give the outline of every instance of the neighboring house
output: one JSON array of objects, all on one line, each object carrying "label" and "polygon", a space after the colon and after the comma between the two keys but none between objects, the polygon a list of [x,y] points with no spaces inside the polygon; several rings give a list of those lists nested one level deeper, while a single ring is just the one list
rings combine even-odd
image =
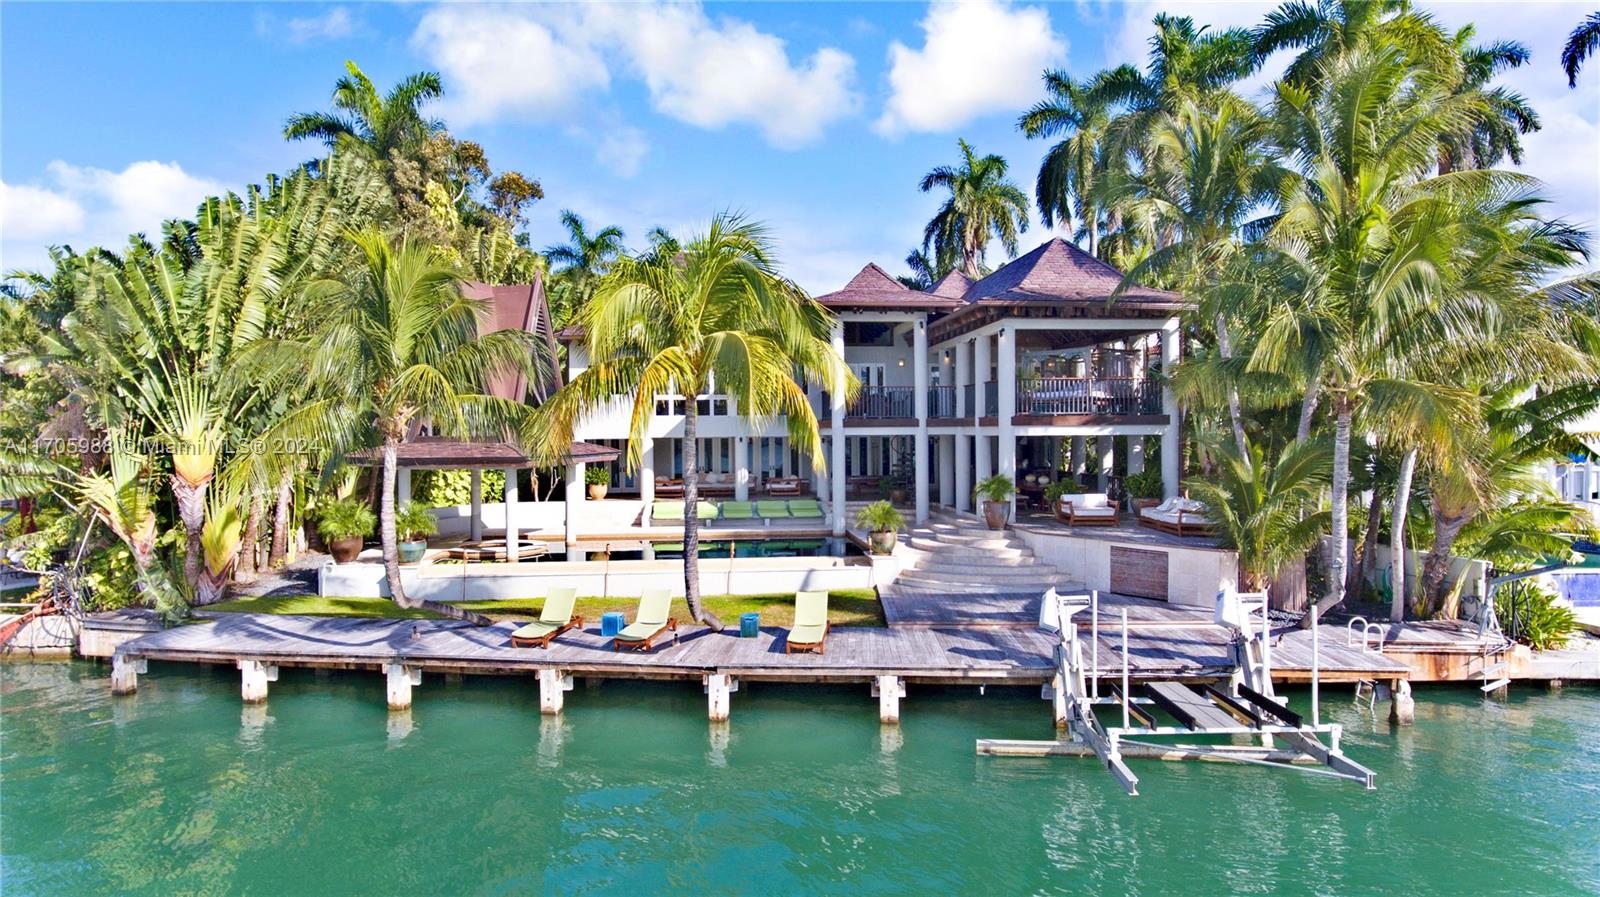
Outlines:
[{"label": "neighboring house", "polygon": [[[881,477],[891,477],[911,495],[918,523],[926,519],[933,503],[970,512],[974,484],[997,472],[1021,482],[1028,473],[1083,469],[1086,439],[1097,438],[1101,489],[1117,452],[1127,452],[1127,470],[1143,470],[1146,438],[1161,435],[1161,462],[1167,496],[1178,494],[1178,413],[1172,396],[1151,375],[1179,359],[1179,315],[1186,306],[1179,295],[1135,286],[1112,299],[1123,274],[1062,240],[1054,238],[975,283],[953,272],[927,292],[911,290],[871,263],[841,289],[816,298],[837,316],[832,340],[862,384],[858,397],[848,404],[813,385],[808,389],[822,425],[828,472],[822,475],[788,441],[781,419],[757,428],[722,394],[699,395],[699,458],[713,488],[739,499],[760,495],[775,478],[798,477],[828,505],[834,531],[843,532],[846,497],[877,496]],[[619,462],[612,472],[612,490],[648,500],[682,474],[682,397],[659,400],[641,468],[630,476]],[[630,401],[620,401],[580,422],[575,438],[623,449],[628,438]],[[569,342],[569,376],[585,370],[586,354],[576,332],[558,335]],[[1064,437],[1071,448],[1069,460],[1060,457]]]},{"label": "neighboring house", "polygon": [[1568,424],[1566,429],[1592,449],[1586,456],[1574,456],[1551,465],[1551,482],[1562,499],[1578,505],[1588,511],[1592,519],[1600,524],[1600,457],[1594,450],[1600,446],[1600,411],[1595,411],[1583,419]]}]

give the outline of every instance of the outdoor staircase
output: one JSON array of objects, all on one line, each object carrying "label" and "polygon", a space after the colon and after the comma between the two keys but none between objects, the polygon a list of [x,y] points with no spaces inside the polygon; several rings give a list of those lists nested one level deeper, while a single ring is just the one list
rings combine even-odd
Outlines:
[{"label": "outdoor staircase", "polygon": [[911,528],[908,539],[903,540],[909,562],[889,588],[955,594],[1041,593],[1053,586],[1062,587],[1069,585],[1056,568],[1039,560],[1020,539],[1007,532],[990,531],[979,519],[946,513],[933,516],[924,526]]}]

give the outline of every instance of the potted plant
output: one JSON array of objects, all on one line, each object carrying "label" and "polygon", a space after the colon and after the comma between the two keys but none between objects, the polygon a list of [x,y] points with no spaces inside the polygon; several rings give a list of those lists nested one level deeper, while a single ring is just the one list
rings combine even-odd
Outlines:
[{"label": "potted plant", "polygon": [[1123,481],[1123,486],[1130,500],[1131,510],[1136,514],[1145,508],[1159,506],[1163,495],[1164,485],[1161,473],[1158,469],[1147,469],[1144,471],[1128,475]]},{"label": "potted plant", "polygon": [[399,509],[396,516],[396,528],[399,539],[398,550],[400,562],[404,564],[415,564],[421,560],[427,547],[427,537],[438,532],[437,520],[428,507],[417,502],[408,502]]},{"label": "potted plant", "polygon": [[1044,495],[1048,506],[1057,520],[1066,523],[1067,519],[1061,509],[1060,499],[1063,495],[1075,493],[1076,483],[1063,479],[1050,484],[1045,490]]},{"label": "potted plant", "polygon": [[609,467],[601,466],[587,466],[585,473],[585,479],[589,498],[593,500],[600,500],[606,497],[611,476]]},{"label": "potted plant", "polygon": [[377,519],[368,505],[351,498],[345,498],[326,502],[321,509],[318,522],[318,531],[328,546],[336,562],[341,564],[351,562],[359,555],[365,538],[373,533]]},{"label": "potted plant", "polygon": [[879,495],[892,504],[904,504],[906,500],[906,495],[904,487],[897,478],[891,475],[883,475],[879,481]]},{"label": "potted plant", "polygon": [[905,526],[904,520],[900,512],[888,501],[880,500],[867,505],[859,511],[856,520],[857,525],[868,530],[872,553],[879,555],[888,555],[892,553],[897,541],[897,531]]},{"label": "potted plant", "polygon": [[1015,490],[1015,485],[1011,478],[1002,474],[997,474],[979,483],[976,488],[976,492],[983,500],[982,504],[985,521],[989,529],[998,531],[1005,528],[1009,514],[1009,501]]}]

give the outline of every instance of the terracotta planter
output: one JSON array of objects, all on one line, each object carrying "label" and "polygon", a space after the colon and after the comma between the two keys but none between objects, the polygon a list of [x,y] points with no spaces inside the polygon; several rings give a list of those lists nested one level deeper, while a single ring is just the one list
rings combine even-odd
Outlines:
[{"label": "terracotta planter", "polygon": [[983,503],[983,512],[986,524],[990,530],[998,531],[1005,529],[1009,512],[1009,503],[986,500]]},{"label": "terracotta planter", "polygon": [[891,530],[884,531],[874,531],[869,534],[869,540],[873,554],[880,555],[891,555],[897,543],[897,533]]},{"label": "terracotta planter", "polygon": [[336,563],[343,564],[353,562],[361,551],[364,543],[364,536],[352,536],[329,541],[329,549]]},{"label": "terracotta planter", "polygon": [[398,543],[398,552],[400,564],[416,564],[422,559],[427,547],[426,539],[414,541],[402,541]]},{"label": "terracotta planter", "polygon": [[907,499],[907,492],[903,489],[898,488],[890,490],[889,501],[895,505],[902,505],[906,503]]},{"label": "terracotta planter", "polygon": [[588,484],[587,489],[588,495],[591,500],[601,500],[606,497],[609,487],[605,484]]}]

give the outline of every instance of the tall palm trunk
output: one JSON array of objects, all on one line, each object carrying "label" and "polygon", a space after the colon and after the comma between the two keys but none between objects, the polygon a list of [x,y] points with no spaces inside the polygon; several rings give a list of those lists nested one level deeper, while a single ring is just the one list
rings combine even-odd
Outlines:
[{"label": "tall palm trunk", "polygon": [[279,568],[286,564],[288,551],[290,506],[292,498],[292,481],[290,472],[284,472],[279,483],[273,516],[272,531],[268,562],[270,567]]},{"label": "tall palm trunk", "polygon": [[699,565],[699,543],[698,492],[699,481],[697,439],[697,399],[695,395],[686,396],[683,451],[684,471],[685,517],[684,568],[686,604],[692,617],[714,631],[721,632],[723,623],[703,607],[700,588]]},{"label": "tall palm trunk", "polygon": [[453,604],[409,597],[404,590],[399,562],[396,520],[395,493],[397,474],[398,435],[386,436],[382,451],[382,486],[379,498],[380,539],[386,579],[394,603],[405,608],[422,608],[441,615],[483,626],[492,625],[492,620],[484,615],[465,610]]},{"label": "tall palm trunk", "polygon": [[[1347,396],[1339,396],[1336,402],[1336,424],[1333,467],[1331,482],[1331,510],[1327,592],[1315,606],[1319,615],[1343,600],[1347,580],[1348,554],[1348,491],[1350,471],[1350,450],[1353,409]],[[1311,615],[1307,614],[1301,625],[1310,627]]]},{"label": "tall palm trunk", "polygon": [[1413,446],[1403,458],[1396,485],[1391,522],[1391,539],[1392,593],[1390,615],[1391,622],[1402,622],[1405,616],[1406,604],[1406,545],[1404,532],[1407,518],[1411,487],[1419,450]]},{"label": "tall palm trunk", "polygon": [[[1240,457],[1248,470],[1251,466],[1251,457],[1244,427],[1241,402],[1237,386],[1229,384],[1227,400],[1232,429]],[[1226,361],[1232,358],[1231,338],[1225,315],[1219,313],[1216,317],[1216,323],[1219,355]]]},{"label": "tall palm trunk", "polygon": [[1321,376],[1320,371],[1311,377],[1303,397],[1300,415],[1296,435],[1296,441],[1303,443],[1309,439],[1315,418],[1315,413],[1319,403],[1321,387]]},{"label": "tall palm trunk", "polygon": [[1377,544],[1378,532],[1381,526],[1383,505],[1379,499],[1378,493],[1375,488],[1368,509],[1368,515],[1360,550],[1357,556],[1355,566],[1348,580],[1345,592],[1345,601],[1358,601],[1363,591],[1367,573],[1373,566]]},{"label": "tall palm trunk", "polygon": [[239,554],[233,576],[235,582],[243,584],[254,583],[257,577],[257,545],[263,508],[260,493],[253,491],[251,497]]},{"label": "tall palm trunk", "polygon": [[1436,494],[1433,498],[1434,537],[1429,551],[1424,560],[1421,585],[1425,612],[1440,618],[1455,618],[1458,612],[1457,595],[1446,586],[1452,558],[1453,546],[1460,532],[1474,516],[1476,508],[1446,509]]},{"label": "tall palm trunk", "polygon": [[171,485],[185,532],[186,544],[184,562],[184,577],[192,593],[199,588],[201,568],[203,564],[201,536],[205,512],[205,494],[211,478],[209,476],[197,483],[191,483],[176,474],[171,477]]},{"label": "tall palm trunk", "polygon": [[976,240],[968,239],[963,241],[963,273],[970,279],[976,281],[980,275],[978,263],[978,257],[980,253],[979,245]]}]

